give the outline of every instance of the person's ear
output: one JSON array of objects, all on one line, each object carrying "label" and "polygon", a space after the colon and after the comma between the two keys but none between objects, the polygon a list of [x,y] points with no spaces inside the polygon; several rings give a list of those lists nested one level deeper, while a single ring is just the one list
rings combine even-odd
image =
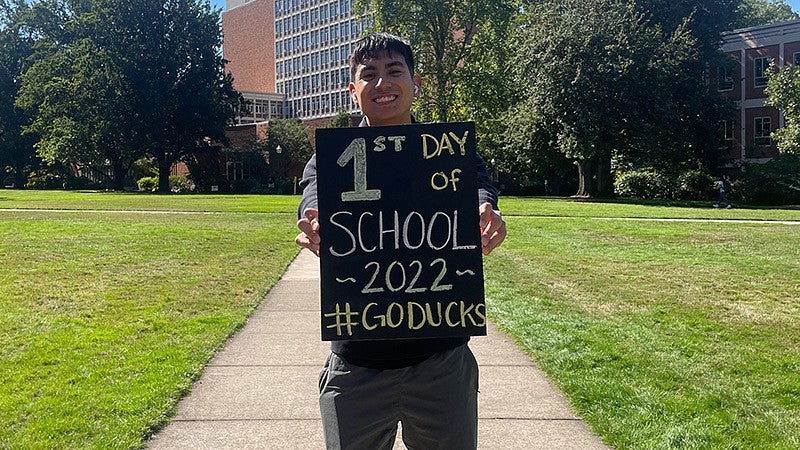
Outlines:
[{"label": "person's ear", "polygon": [[351,81],[348,86],[348,90],[351,98],[354,104],[358,107],[358,103],[357,98],[355,94],[355,86]]},{"label": "person's ear", "polygon": [[414,86],[413,90],[414,96],[419,96],[421,89],[422,81],[419,75],[414,75],[413,80]]}]

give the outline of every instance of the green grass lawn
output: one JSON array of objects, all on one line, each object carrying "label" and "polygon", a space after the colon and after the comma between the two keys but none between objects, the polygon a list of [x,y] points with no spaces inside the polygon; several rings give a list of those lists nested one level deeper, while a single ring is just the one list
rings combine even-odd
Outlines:
[{"label": "green grass lawn", "polygon": [[[492,318],[561,386],[575,408],[606,441],[617,448],[800,449],[800,224],[733,222],[597,220],[592,217],[763,220],[800,220],[799,209],[712,209],[707,202],[681,205],[584,202],[566,200],[509,198],[501,200],[510,231],[508,241],[486,260],[487,301]],[[142,195],[87,192],[0,191],[0,448],[138,448],[148,434],[168,421],[175,405],[216,349],[239,327],[297,252],[293,241],[297,197],[259,196]],[[158,210],[160,214],[115,211]],[[64,209],[45,213],[31,209]]]},{"label": "green grass lawn", "polygon": [[[62,212],[0,212],[0,425],[0,449],[103,448],[137,448],[146,436],[168,419],[178,399],[186,393],[212,354],[243,322],[268,289],[279,278],[298,249],[293,242],[296,202],[282,198],[264,196],[245,200],[257,210],[282,209],[280,213],[239,214],[225,213],[212,215]],[[138,203],[131,203],[132,196],[102,194],[104,205],[117,208],[112,199],[118,198],[121,208],[148,209],[157,206],[172,209],[185,209],[184,201],[197,206],[202,200],[189,197],[136,196]],[[235,197],[204,200],[209,209],[236,209]],[[99,208],[87,201],[86,208]],[[65,194],[52,192],[54,199]]]},{"label": "green grass lawn", "polygon": [[669,222],[508,217],[509,240],[486,260],[488,313],[560,386],[580,415],[614,448],[763,449],[800,449],[800,225],[736,223]]}]

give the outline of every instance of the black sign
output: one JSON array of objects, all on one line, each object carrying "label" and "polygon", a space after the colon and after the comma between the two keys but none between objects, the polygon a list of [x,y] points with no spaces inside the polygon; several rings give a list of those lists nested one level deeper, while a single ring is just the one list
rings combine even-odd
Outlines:
[{"label": "black sign", "polygon": [[475,133],[473,123],[441,123],[378,127],[320,129],[316,130],[317,154],[317,180],[321,246],[320,258],[321,284],[321,327],[323,340],[383,339],[486,335],[486,323],[478,210]]}]

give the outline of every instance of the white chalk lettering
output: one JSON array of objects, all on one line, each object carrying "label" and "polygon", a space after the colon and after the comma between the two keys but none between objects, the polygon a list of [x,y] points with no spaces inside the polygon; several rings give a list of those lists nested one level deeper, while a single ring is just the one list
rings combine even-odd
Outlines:
[{"label": "white chalk lettering", "polygon": [[354,170],[353,174],[354,182],[354,190],[340,193],[342,202],[358,201],[375,201],[381,199],[381,190],[377,189],[367,189],[366,139],[362,138],[357,138],[352,141],[336,161],[339,166],[344,167],[352,160],[354,161]]},{"label": "white chalk lettering", "polygon": [[345,248],[329,246],[331,255],[338,257],[348,256],[357,250],[368,253],[378,250],[393,249],[397,250],[402,249],[415,250],[425,247],[436,251],[448,248],[455,250],[472,250],[478,245],[459,245],[458,239],[459,227],[459,218],[458,211],[454,210],[451,215],[440,211],[427,218],[418,212],[410,212],[401,219],[399,211],[385,212],[381,211],[377,213],[377,221],[373,212],[364,212],[356,217],[350,211],[340,211],[332,214],[330,220],[334,230],[340,230],[344,233],[343,238],[335,237],[325,237]]},{"label": "white chalk lettering", "polygon": [[[352,245],[350,249],[343,252],[339,252],[333,249],[333,246],[330,247],[330,251],[333,256],[339,257],[343,257],[352,254],[356,249],[356,239],[352,232],[344,225],[336,221],[337,216],[342,215],[352,216],[352,213],[345,211],[341,211],[333,214],[330,219],[331,223],[344,231],[350,238]],[[359,241],[361,241],[360,236],[359,237]],[[363,249],[363,243],[362,246]]]},{"label": "white chalk lettering", "polygon": [[404,136],[389,136],[387,139],[395,144],[394,145],[395,152],[399,152],[402,151],[402,142],[405,141],[406,137]]}]

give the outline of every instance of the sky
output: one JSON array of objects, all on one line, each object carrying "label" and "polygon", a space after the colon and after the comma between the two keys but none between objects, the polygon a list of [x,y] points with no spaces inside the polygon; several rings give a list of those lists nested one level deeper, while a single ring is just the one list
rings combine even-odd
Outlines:
[{"label": "sky", "polygon": [[795,12],[800,12],[800,0],[786,0],[786,4],[787,3],[791,6]]}]

